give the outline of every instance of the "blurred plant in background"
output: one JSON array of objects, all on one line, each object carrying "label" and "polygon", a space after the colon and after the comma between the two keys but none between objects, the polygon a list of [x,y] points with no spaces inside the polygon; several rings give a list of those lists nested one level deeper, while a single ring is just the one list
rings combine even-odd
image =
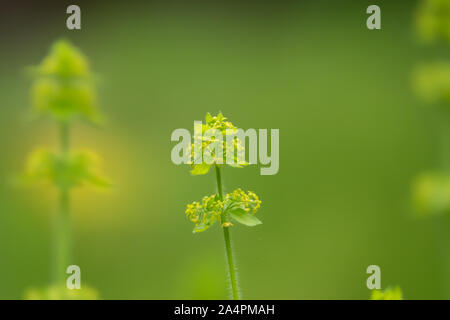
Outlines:
[{"label": "blurred plant in background", "polygon": [[418,33],[421,39],[426,42],[432,42],[438,40],[450,41],[450,2],[447,0],[426,0],[421,2],[419,9],[416,16],[416,24]]},{"label": "blurred plant in background", "polygon": [[403,296],[400,287],[397,286],[393,288],[391,286],[384,290],[373,290],[371,296],[371,300],[403,300]]},{"label": "blurred plant in background", "polygon": [[[205,231],[217,221],[221,223],[224,235],[225,245],[233,299],[240,299],[240,295],[237,276],[236,266],[231,245],[229,227],[233,226],[232,221],[240,223],[247,226],[255,226],[262,223],[254,215],[261,206],[261,202],[256,194],[250,191],[245,192],[239,188],[224,196],[223,189],[221,171],[221,163],[227,163],[226,159],[228,146],[226,136],[234,133],[233,129],[237,129],[221,113],[213,117],[208,112],[205,118],[206,122],[202,127],[202,137],[194,137],[194,143],[188,151],[191,156],[191,161],[193,168],[190,173],[193,175],[202,175],[207,174],[211,166],[215,166],[218,193],[210,196],[206,196],[202,199],[201,203],[196,201],[188,205],[185,212],[187,217],[195,224],[193,233]],[[203,134],[211,129],[215,129],[223,136],[222,147],[223,154],[217,155],[214,146],[219,142],[216,137],[205,137]],[[193,162],[204,154],[207,149],[214,161],[213,163],[204,163],[204,156],[201,163]],[[237,150],[236,154],[242,146],[242,142],[235,137],[233,141],[233,152]],[[201,155],[196,153],[195,143],[199,143]],[[236,164],[232,167],[241,167],[245,162]],[[222,159],[219,161],[215,159]]]},{"label": "blurred plant in background", "polygon": [[435,214],[441,214],[448,213],[450,206],[450,176],[448,172],[425,172],[416,177],[414,185],[414,198],[413,196],[414,206],[418,212],[424,215]]},{"label": "blurred plant in background", "polygon": [[99,299],[99,295],[96,289],[90,288],[86,286],[82,286],[81,289],[75,289],[71,290],[67,289],[65,285],[63,286],[57,285],[54,285],[39,289],[34,288],[26,290],[25,297],[28,300],[95,300]]},{"label": "blurred plant in background", "polygon": [[[413,185],[413,197],[416,210],[424,215],[447,213],[450,209],[450,116],[450,61],[440,61],[436,62],[428,62],[417,67],[413,75],[414,88],[418,96],[424,101],[435,106],[438,114],[438,124],[440,144],[440,168],[435,171],[419,175]],[[450,42],[450,2],[445,0],[424,0],[419,8],[417,16],[417,25],[420,37],[428,39],[428,44],[443,44],[446,51]]]},{"label": "blurred plant in background", "polygon": [[436,63],[422,65],[416,69],[416,72],[414,77],[415,81],[414,85],[417,93],[423,100],[433,104],[447,104],[443,108],[447,108],[450,103],[450,62],[441,61]]},{"label": "blurred plant in background", "polygon": [[53,284],[46,288],[29,290],[26,294],[27,299],[95,299],[99,296],[96,291],[82,284],[81,289],[70,290],[66,288],[66,269],[72,262],[72,250],[70,204],[70,192],[72,188],[87,185],[104,188],[109,186],[109,182],[101,174],[99,157],[91,151],[72,150],[70,143],[70,125],[77,120],[85,120],[94,124],[100,124],[102,118],[97,109],[97,105],[93,77],[86,59],[79,50],[66,41],[61,40],[54,43],[49,54],[38,67],[32,68],[32,72],[35,78],[32,89],[33,114],[37,117],[42,116],[48,117],[59,126],[60,149],[56,152],[46,148],[38,148],[29,156],[25,171],[22,177],[24,182],[46,182],[56,186],[59,191],[59,211],[55,217],[54,244]]},{"label": "blurred plant in background", "polygon": [[413,84],[416,93],[423,101],[435,107],[437,136],[439,140],[439,164],[435,169],[419,174],[413,183],[413,203],[415,210],[423,216],[436,217],[439,229],[441,253],[441,263],[443,267],[443,281],[447,296],[450,292],[450,248],[448,244],[450,228],[446,217],[450,212],[450,61],[444,60],[439,56],[448,56],[448,45],[450,41],[450,0],[423,0],[417,12],[416,21],[417,32],[421,40],[428,45],[432,56],[438,56],[434,60],[423,63],[415,69],[413,76]]}]

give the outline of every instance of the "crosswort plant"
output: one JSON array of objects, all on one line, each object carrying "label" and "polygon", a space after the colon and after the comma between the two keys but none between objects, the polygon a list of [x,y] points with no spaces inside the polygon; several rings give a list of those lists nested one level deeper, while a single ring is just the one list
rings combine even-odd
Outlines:
[{"label": "crosswort plant", "polygon": [[413,185],[413,199],[415,210],[425,216],[450,214],[450,61],[442,60],[442,53],[448,53],[450,41],[450,2],[446,0],[423,0],[420,5],[416,15],[416,28],[421,40],[431,48],[430,56],[435,56],[435,61],[423,63],[416,67],[413,74],[413,85],[417,96],[426,103],[434,107],[438,143],[439,165],[433,170],[422,173],[416,179]]},{"label": "crosswort plant", "polygon": [[[236,300],[241,298],[238,282],[237,269],[231,242],[230,229],[236,222],[251,227],[263,223],[255,215],[261,205],[261,200],[253,191],[245,191],[239,188],[230,193],[224,194],[222,179],[222,165],[227,164],[233,167],[241,168],[247,165],[246,161],[240,157],[236,156],[242,149],[243,143],[235,136],[231,145],[235,152],[229,152],[230,144],[225,143],[227,139],[218,140],[217,137],[202,134],[212,129],[216,131],[223,136],[234,134],[235,126],[220,113],[215,117],[207,113],[201,129],[202,137],[194,137],[194,142],[188,150],[192,168],[191,175],[205,175],[214,167],[217,185],[217,193],[203,197],[201,201],[196,201],[187,205],[185,214],[194,225],[193,233],[198,233],[206,230],[216,223],[220,223],[223,233],[232,297]],[[205,161],[204,154],[208,154],[211,161]],[[231,161],[226,161],[229,156],[236,157]],[[217,143],[224,145],[217,148]]]},{"label": "crosswort plant", "polygon": [[55,217],[53,246],[52,285],[43,289],[32,289],[27,292],[26,299],[95,299],[99,296],[95,290],[83,285],[81,289],[69,290],[66,286],[67,276],[66,271],[69,265],[74,264],[72,255],[71,216],[70,206],[72,188],[91,185],[90,186],[105,188],[111,184],[101,174],[99,157],[93,152],[86,150],[74,150],[71,145],[70,133],[72,124],[79,120],[85,120],[98,126],[102,121],[102,117],[98,110],[96,94],[94,83],[94,76],[91,72],[86,58],[78,49],[65,40],[60,40],[53,44],[48,55],[38,66],[31,68],[31,72],[34,79],[32,87],[32,113],[35,118],[42,117],[49,118],[57,127],[59,131],[59,148],[55,151],[48,148],[38,148],[29,156],[23,176],[23,180],[28,183],[35,182],[45,182],[55,186],[58,192],[58,211]]},{"label": "crosswort plant", "polygon": [[442,57],[448,57],[450,40],[450,0],[422,0],[416,15],[416,31],[422,43],[427,45],[424,49],[428,58],[428,62],[423,62],[415,68],[413,75],[413,86],[418,97],[428,105],[433,106],[430,112],[434,112],[437,143],[437,156],[440,162],[433,168],[421,173],[415,178],[412,188],[412,199],[415,210],[422,216],[433,219],[436,225],[442,269],[442,275],[446,298],[450,295],[450,207],[450,62]]}]

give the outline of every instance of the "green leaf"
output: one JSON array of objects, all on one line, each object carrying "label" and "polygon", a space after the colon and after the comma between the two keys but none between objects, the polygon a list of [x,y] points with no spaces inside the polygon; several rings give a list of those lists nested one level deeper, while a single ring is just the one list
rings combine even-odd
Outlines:
[{"label": "green leaf", "polygon": [[193,175],[203,175],[208,173],[211,166],[211,165],[204,163],[200,163],[202,164],[195,164],[193,165],[193,169],[189,172]]},{"label": "green leaf", "polygon": [[243,168],[244,166],[248,166],[249,164],[245,161],[243,162],[231,164],[227,164],[230,166],[234,168]]},{"label": "green leaf", "polygon": [[193,231],[193,233],[197,233],[202,232],[206,230],[215,223],[216,219],[211,217],[208,222],[209,223],[200,222],[195,225]]},{"label": "green leaf", "polygon": [[202,222],[199,223],[194,226],[193,232],[196,233],[205,231],[205,230],[210,226]]},{"label": "green leaf", "polygon": [[230,211],[229,213],[232,218],[238,222],[247,226],[255,226],[263,223],[253,215],[241,208],[237,208],[235,209]]}]

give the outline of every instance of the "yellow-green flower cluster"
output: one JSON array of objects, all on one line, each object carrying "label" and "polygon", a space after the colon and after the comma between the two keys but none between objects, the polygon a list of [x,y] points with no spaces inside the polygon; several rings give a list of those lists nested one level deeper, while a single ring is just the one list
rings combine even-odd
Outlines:
[{"label": "yellow-green flower cluster", "polygon": [[231,219],[248,226],[253,226],[262,223],[253,216],[261,206],[261,202],[256,194],[250,191],[246,193],[240,189],[236,189],[231,193],[226,194],[222,202],[217,194],[209,196],[205,196],[202,200],[201,203],[196,201],[187,205],[185,213],[189,220],[195,224],[193,232],[201,232],[206,230],[218,220],[222,220],[222,226],[227,227],[234,225],[226,219],[229,215]]},{"label": "yellow-green flower cluster", "polygon": [[371,300],[403,300],[403,296],[400,287],[397,286],[393,288],[388,288],[384,290],[374,290],[372,291]]},{"label": "yellow-green flower cluster", "polygon": [[420,213],[425,215],[434,214],[440,214],[450,212],[450,175],[445,173],[424,173],[417,177],[413,185],[413,199],[416,210]]},{"label": "yellow-green flower cluster", "polygon": [[423,0],[417,13],[416,20],[419,35],[424,41],[431,42],[437,40],[443,40],[449,42],[450,40],[450,2],[447,0]]},{"label": "yellow-green flower cluster", "polygon": [[246,194],[242,189],[239,188],[228,194],[227,193],[225,202],[231,204],[235,203],[239,203],[242,209],[245,211],[250,213],[255,214],[261,206],[261,201],[257,195],[253,192],[249,190]]},{"label": "yellow-green flower cluster", "polygon": [[[211,116],[211,114],[207,112],[205,119],[205,124],[202,124],[201,132],[195,132],[194,136],[194,140],[187,152],[190,158],[190,162],[192,167],[191,174],[198,175],[206,174],[209,170],[212,164],[227,164],[231,166],[240,168],[248,164],[245,160],[245,149],[242,141],[235,136],[233,138],[232,143],[227,143],[227,137],[237,134],[237,128],[220,113],[216,116]],[[222,139],[222,154],[216,154],[216,145],[221,142],[216,136],[208,135],[208,132],[215,132],[221,135]],[[206,154],[211,155],[212,163],[205,163],[205,157]],[[233,159],[228,159],[228,154],[233,154]]]},{"label": "yellow-green flower cluster", "polygon": [[450,63],[446,62],[438,62],[432,64],[420,66],[416,69],[414,77],[414,85],[417,93],[425,101],[433,103],[450,103]]},{"label": "yellow-green flower cluster", "polygon": [[52,47],[48,56],[43,60],[41,64],[33,69],[35,77],[32,90],[32,102],[35,112],[39,115],[48,115],[60,122],[67,122],[77,118],[81,118],[96,123],[101,122],[101,117],[97,109],[97,101],[95,89],[93,85],[92,77],[87,60],[82,53],[68,42],[62,40],[55,43]]},{"label": "yellow-green flower cluster", "polygon": [[236,128],[231,122],[227,121],[226,122],[227,118],[222,115],[222,113],[220,113],[216,116],[212,116],[208,112],[205,118],[206,124],[203,126],[208,129],[215,129],[219,130],[224,133],[228,129],[236,129]]},{"label": "yellow-green flower cluster", "polygon": [[188,204],[185,212],[190,221],[195,223],[194,232],[201,232],[207,229],[219,219],[223,211],[224,202],[220,200],[217,195],[212,195],[210,196],[205,196],[200,203],[196,201],[191,204]]},{"label": "yellow-green flower cluster", "polygon": [[105,187],[109,186],[108,180],[103,177],[99,169],[100,161],[98,157],[95,153],[88,151],[79,151],[71,152],[67,155],[59,155],[45,148],[40,148],[33,152],[28,159],[26,166],[24,177],[26,182],[31,182],[44,181],[50,182],[61,188],[68,189],[76,186],[89,185],[97,187]]}]

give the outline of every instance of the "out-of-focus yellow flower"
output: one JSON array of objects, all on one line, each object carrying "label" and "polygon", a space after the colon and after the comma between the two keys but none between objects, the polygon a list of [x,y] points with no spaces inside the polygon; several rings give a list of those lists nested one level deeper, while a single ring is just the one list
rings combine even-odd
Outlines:
[{"label": "out-of-focus yellow flower", "polygon": [[76,78],[81,79],[86,79],[92,76],[87,59],[79,50],[66,40],[59,40],[54,43],[51,48],[48,56],[44,58],[40,65],[36,67],[36,71],[40,77],[41,76],[58,77],[58,80],[69,79],[71,80]]},{"label": "out-of-focus yellow flower", "polygon": [[438,62],[433,64],[423,65],[417,68],[414,74],[413,81],[414,79],[414,86],[417,93],[421,98],[428,102],[437,103],[444,103],[442,102],[450,103],[450,63],[446,62]]},{"label": "out-of-focus yellow flower", "polygon": [[423,41],[430,42],[438,40],[442,40],[450,43],[450,1],[446,0],[423,0],[420,5],[417,12],[416,19],[417,30],[419,35]]},{"label": "out-of-focus yellow flower", "polygon": [[35,78],[32,89],[32,102],[35,112],[39,115],[48,115],[61,122],[66,122],[77,118],[81,118],[96,123],[101,122],[101,116],[97,108],[97,100],[91,72],[87,60],[79,50],[66,41],[60,40],[55,43],[51,48],[49,55],[43,60],[41,64],[33,69]]},{"label": "out-of-focus yellow flower", "polygon": [[49,287],[38,289],[34,288],[26,290],[25,297],[26,300],[99,300],[99,295],[98,291],[92,288],[84,286],[80,289],[76,289],[70,290],[63,286],[49,286]]},{"label": "out-of-focus yellow flower", "polygon": [[90,151],[77,151],[71,152],[66,156],[57,154],[45,148],[41,148],[36,150],[29,156],[25,171],[24,178],[25,182],[49,182],[61,188],[67,189],[77,186],[89,185],[96,187],[107,187],[111,184],[103,176],[100,169],[100,161],[97,155]]},{"label": "out-of-focus yellow flower", "polygon": [[400,287],[397,286],[393,288],[388,288],[384,290],[372,290],[371,299],[372,300],[403,300],[403,296]]},{"label": "out-of-focus yellow flower", "polygon": [[441,214],[450,211],[450,175],[445,173],[424,173],[416,178],[413,184],[413,202],[415,207],[418,212],[425,215],[434,214]]}]

